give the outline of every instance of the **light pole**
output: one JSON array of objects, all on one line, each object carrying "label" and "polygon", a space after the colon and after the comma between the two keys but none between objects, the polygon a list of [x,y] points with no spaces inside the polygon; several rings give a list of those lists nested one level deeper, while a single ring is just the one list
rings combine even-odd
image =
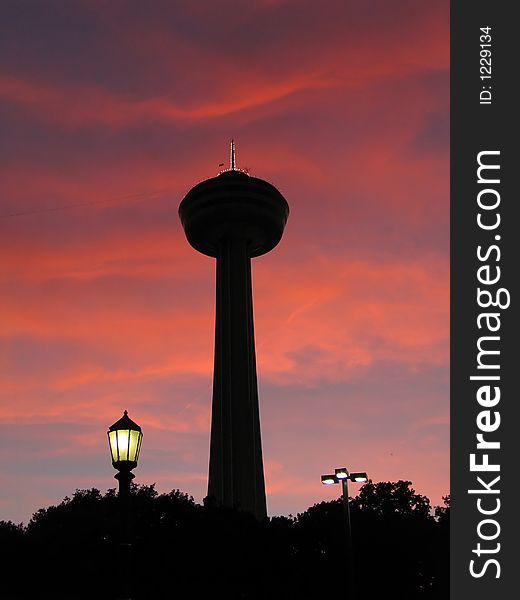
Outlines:
[{"label": "light pole", "polygon": [[350,513],[348,495],[348,480],[358,483],[366,483],[368,480],[367,474],[363,472],[350,473],[346,468],[336,468],[334,474],[320,476],[323,485],[333,485],[341,482],[342,486],[342,498],[344,509],[345,537],[346,549],[347,579],[347,584],[349,592],[353,592],[353,584],[354,578],[352,538],[351,530]]},{"label": "light pole", "polygon": [[130,557],[131,543],[130,520],[130,490],[131,482],[135,476],[131,471],[137,466],[143,433],[140,426],[131,420],[126,410],[122,418],[108,428],[108,435],[109,444],[113,466],[118,471],[115,476],[119,483],[119,500],[121,516],[121,532],[120,549],[121,570],[124,575],[121,579],[122,583],[121,599],[130,600]]}]

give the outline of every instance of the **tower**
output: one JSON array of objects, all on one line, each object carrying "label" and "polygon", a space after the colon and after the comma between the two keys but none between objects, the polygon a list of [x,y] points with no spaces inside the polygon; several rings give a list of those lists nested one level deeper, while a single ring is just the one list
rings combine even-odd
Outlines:
[{"label": "tower", "polygon": [[253,513],[259,519],[266,517],[266,502],[259,415],[253,317],[251,273],[251,258],[260,256],[272,250],[281,239],[289,212],[289,206],[279,191],[269,183],[236,169],[234,144],[232,140],[231,147],[230,169],[193,187],[179,205],[179,215],[187,238],[192,247],[203,254],[216,258],[216,321],[208,495],[217,505],[236,508]]}]

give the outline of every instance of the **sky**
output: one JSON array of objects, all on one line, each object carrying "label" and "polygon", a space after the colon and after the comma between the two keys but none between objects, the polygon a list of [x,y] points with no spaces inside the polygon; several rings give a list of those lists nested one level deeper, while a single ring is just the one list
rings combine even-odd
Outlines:
[{"label": "sky", "polygon": [[116,487],[105,431],[126,411],[143,429],[142,451],[134,482],[155,485],[160,493],[179,488],[201,502],[207,491],[214,335],[215,261],[190,248],[177,215],[178,205],[191,186],[218,173],[220,163],[228,161],[230,138],[236,140],[237,166],[274,184],[289,202],[290,214],[283,238],[274,251],[252,260],[256,347],[264,465],[269,515],[295,514],[318,502],[339,497],[339,486],[323,487],[319,477],[340,467],[366,472],[374,482],[406,480],[437,505],[449,491],[449,1],[416,0],[335,0],[322,4],[305,0],[185,1],[76,0],[6,1],[0,7],[0,479],[0,519],[27,523],[35,509],[58,503],[77,489]]}]

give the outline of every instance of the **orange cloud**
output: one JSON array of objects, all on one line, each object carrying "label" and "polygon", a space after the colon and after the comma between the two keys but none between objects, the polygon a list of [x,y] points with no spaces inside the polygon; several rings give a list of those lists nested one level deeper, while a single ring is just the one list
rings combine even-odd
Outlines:
[{"label": "orange cloud", "polygon": [[278,186],[292,207],[284,238],[276,250],[253,261],[255,329],[269,513],[293,513],[340,493],[321,486],[319,475],[347,460],[347,467],[368,471],[373,480],[412,479],[417,490],[437,501],[448,491],[447,372],[449,346],[448,181],[449,3],[400,3],[388,9],[388,3],[330,2],[326,12],[312,2],[249,2],[238,11],[225,4],[181,2],[151,12],[143,6],[121,13],[113,3],[94,3],[87,14],[80,3],[66,8],[67,29],[57,14],[34,30],[25,18],[22,32],[6,31],[3,73],[0,77],[2,111],[0,342],[0,421],[3,463],[2,488],[12,495],[3,500],[1,518],[12,518],[61,499],[78,487],[114,487],[106,443],[106,429],[126,407],[146,431],[138,481],[158,484],[160,492],[180,487],[202,500],[206,490],[214,333],[215,263],[188,247],[177,214],[178,202],[194,183],[217,173],[218,163],[226,160],[229,137],[237,139],[238,163]]}]

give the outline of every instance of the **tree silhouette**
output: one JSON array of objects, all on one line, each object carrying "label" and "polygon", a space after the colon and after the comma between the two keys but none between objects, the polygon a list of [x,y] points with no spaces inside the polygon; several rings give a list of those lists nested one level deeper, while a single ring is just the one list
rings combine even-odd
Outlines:
[{"label": "tree silhouette", "polygon": [[[340,586],[345,567],[343,507],[340,499],[314,505],[296,517],[276,517],[260,522],[247,513],[196,504],[192,498],[178,490],[158,495],[154,485],[131,485],[132,542],[131,555],[121,564],[120,501],[113,488],[103,495],[98,489],[78,490],[58,505],[36,511],[26,527],[0,521],[0,557],[4,573],[0,597],[6,600],[38,597],[59,600],[118,598],[124,578],[129,578],[133,600],[185,596],[191,599],[224,597],[231,600],[285,600],[323,597],[325,582]],[[407,481],[364,484],[357,498],[351,499],[352,530],[358,590],[368,596],[412,599],[447,598],[449,498],[433,512],[428,499],[416,493]],[[30,566],[30,577],[18,578],[19,564]]]},{"label": "tree silhouette", "polygon": [[2,576],[0,586],[0,597],[4,600],[8,600],[18,598],[18,584],[16,580],[12,575],[18,571],[20,565],[24,563],[26,546],[25,534],[25,530],[22,524],[15,524],[11,521],[2,521],[0,523],[0,561]]},{"label": "tree silhouette", "polygon": [[451,495],[447,495],[442,497],[445,506],[435,506],[435,517],[439,523],[445,524],[449,526],[450,511],[451,503]]},{"label": "tree silhouette", "polygon": [[[400,598],[443,598],[448,596],[447,578],[444,573],[448,568],[448,562],[443,560],[448,554],[448,532],[441,530],[433,515],[429,499],[415,492],[410,481],[401,480],[397,482],[369,482],[362,487],[358,496],[351,501],[354,536],[357,553],[358,574],[365,580],[371,581],[372,592],[380,594],[388,593],[388,584],[392,582],[392,594]],[[372,577],[377,571],[377,578]],[[378,569],[373,569],[375,563]]]},{"label": "tree silhouette", "polygon": [[410,481],[399,480],[398,482],[380,482],[375,484],[371,481],[362,486],[358,496],[351,501],[351,506],[356,509],[371,511],[381,516],[402,515],[422,517],[429,517],[431,512],[430,500],[426,497],[415,493]]}]

